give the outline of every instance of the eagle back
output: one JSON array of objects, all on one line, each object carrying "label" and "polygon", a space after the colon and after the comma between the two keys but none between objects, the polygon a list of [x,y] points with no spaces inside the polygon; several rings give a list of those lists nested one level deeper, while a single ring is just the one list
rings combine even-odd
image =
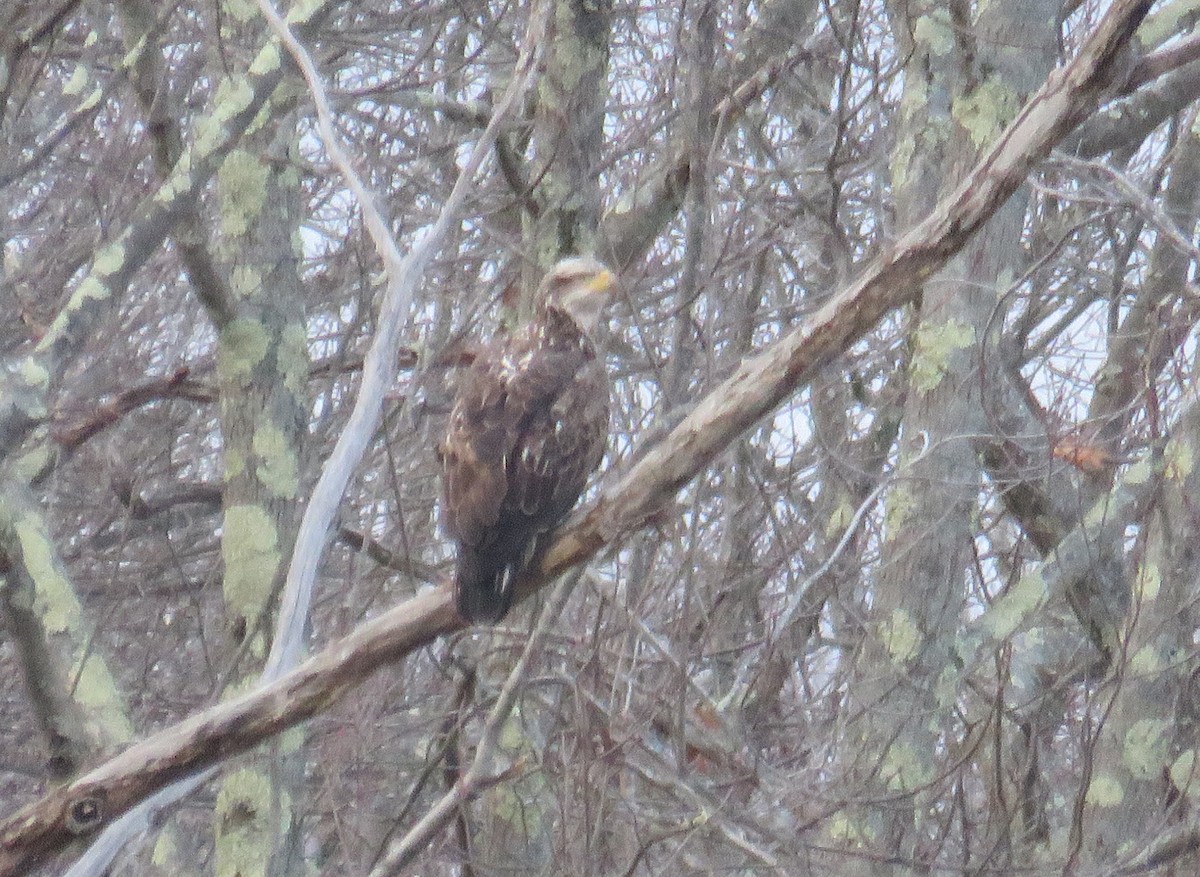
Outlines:
[{"label": "eagle back", "polygon": [[494,341],[477,358],[464,377],[451,416],[448,434],[443,447],[445,523],[452,536],[466,545],[479,546],[498,538],[528,540],[554,527],[572,507],[604,454],[608,425],[608,388],[605,372],[591,341],[563,311],[548,306],[530,323],[507,338]]}]

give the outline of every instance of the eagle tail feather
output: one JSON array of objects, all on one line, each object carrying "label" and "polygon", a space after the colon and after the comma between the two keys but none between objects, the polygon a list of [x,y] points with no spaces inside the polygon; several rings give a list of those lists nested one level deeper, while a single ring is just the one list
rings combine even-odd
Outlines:
[{"label": "eagle tail feather", "polygon": [[460,549],[455,580],[455,595],[458,612],[470,624],[493,624],[501,620],[507,613],[513,601],[515,580],[517,571],[513,563],[487,563],[485,558],[475,551]]}]

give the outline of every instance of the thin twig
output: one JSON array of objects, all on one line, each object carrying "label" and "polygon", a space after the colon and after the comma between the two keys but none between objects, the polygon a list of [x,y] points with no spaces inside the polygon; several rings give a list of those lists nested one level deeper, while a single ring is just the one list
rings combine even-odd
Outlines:
[{"label": "thin twig", "polygon": [[[371,873],[371,877],[389,877],[411,862],[439,831],[454,818],[463,804],[497,782],[497,776],[490,771],[502,728],[510,713],[535,657],[540,655],[542,645],[550,629],[556,625],[568,597],[585,569],[579,566],[554,588],[518,661],[506,679],[496,702],[489,713],[472,763],[456,785],[440,798],[406,835],[394,845]],[[511,768],[499,775],[507,776]]]}]

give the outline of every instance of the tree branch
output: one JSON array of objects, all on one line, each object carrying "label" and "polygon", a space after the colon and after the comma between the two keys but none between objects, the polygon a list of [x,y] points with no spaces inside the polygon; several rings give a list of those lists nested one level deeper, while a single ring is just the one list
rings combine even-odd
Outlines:
[{"label": "tree branch", "polygon": [[189,376],[189,368],[181,367],[170,376],[150,380],[120,392],[110,399],[101,403],[84,419],[73,424],[52,427],[52,435],[55,441],[65,449],[75,449],[107,428],[115,424],[127,414],[151,402],[171,398],[194,398],[191,387],[185,384]]},{"label": "tree branch", "polygon": [[[543,644],[550,630],[559,617],[569,595],[581,575],[579,570],[557,587],[546,604],[516,664],[510,672],[488,716],[472,762],[465,773],[453,787],[447,791],[403,837],[389,848],[388,852],[371,871],[371,877],[389,877],[400,872],[460,810],[463,804],[473,799],[495,782],[494,776],[487,775],[500,741],[501,733],[527,677],[532,660],[541,654]],[[516,765],[511,765],[503,773],[510,773]]]}]

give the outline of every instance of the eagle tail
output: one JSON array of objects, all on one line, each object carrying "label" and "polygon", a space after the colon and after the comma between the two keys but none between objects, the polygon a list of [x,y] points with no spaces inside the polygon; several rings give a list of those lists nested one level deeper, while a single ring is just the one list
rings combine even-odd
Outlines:
[{"label": "eagle tail", "polygon": [[455,579],[455,595],[458,612],[470,624],[493,624],[501,620],[511,607],[517,569],[513,563],[489,564],[477,552],[460,548]]}]

